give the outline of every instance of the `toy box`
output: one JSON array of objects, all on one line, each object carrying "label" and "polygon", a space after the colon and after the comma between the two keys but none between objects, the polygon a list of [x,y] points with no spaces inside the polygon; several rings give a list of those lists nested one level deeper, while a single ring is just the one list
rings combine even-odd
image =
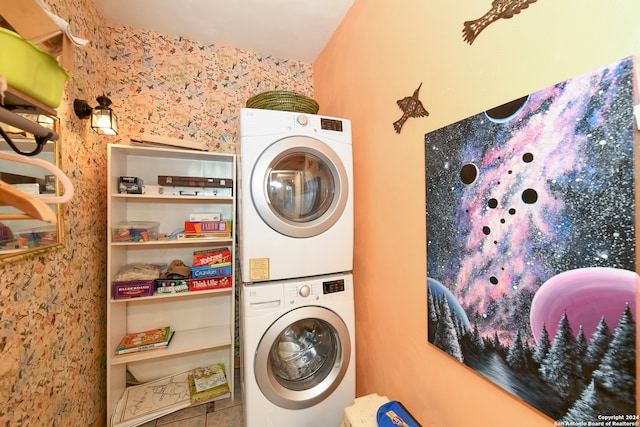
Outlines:
[{"label": "toy box", "polygon": [[155,281],[152,279],[148,280],[141,280],[122,282],[113,282],[113,299],[123,299],[150,296],[154,295],[155,288],[154,290]]},{"label": "toy box", "polygon": [[232,286],[232,276],[224,276],[222,277],[215,277],[200,279],[195,279],[193,278],[189,280],[189,287],[191,291],[206,290],[222,288],[228,288]]},{"label": "toy box", "polygon": [[191,277],[195,279],[199,279],[211,277],[226,276],[230,276],[232,273],[232,267],[229,262],[228,265],[217,265],[217,264],[191,268]]},{"label": "toy box", "polygon": [[113,299],[119,299],[132,298],[146,296],[153,296],[155,288],[155,280],[161,277],[162,272],[166,270],[167,265],[163,263],[141,263],[131,263],[124,266],[113,278]]},{"label": "toy box", "polygon": [[195,267],[231,262],[231,253],[229,249],[225,247],[226,248],[221,248],[211,249],[196,251],[193,254],[193,266]]},{"label": "toy box", "polygon": [[189,279],[155,279],[155,292],[158,294],[169,294],[180,293],[189,291]]},{"label": "toy box", "polygon": [[184,233],[195,233],[218,232],[227,233],[231,231],[231,221],[203,221],[199,222],[185,221],[184,224]]}]

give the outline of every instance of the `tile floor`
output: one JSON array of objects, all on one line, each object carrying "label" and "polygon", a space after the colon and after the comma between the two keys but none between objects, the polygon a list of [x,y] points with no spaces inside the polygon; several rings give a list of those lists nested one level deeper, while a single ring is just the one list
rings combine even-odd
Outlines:
[{"label": "tile floor", "polygon": [[162,417],[144,424],[140,427],[244,427],[242,401],[239,370],[237,367],[234,371],[235,400],[225,399],[187,408]]}]

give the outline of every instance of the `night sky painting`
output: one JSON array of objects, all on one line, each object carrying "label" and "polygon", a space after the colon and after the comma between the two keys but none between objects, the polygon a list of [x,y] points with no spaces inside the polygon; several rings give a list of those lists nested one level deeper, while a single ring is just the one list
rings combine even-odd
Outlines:
[{"label": "night sky painting", "polygon": [[608,420],[637,426],[635,384],[636,300],[634,145],[634,59],[628,58],[606,67],[571,79],[432,132],[425,134],[428,322],[429,342],[513,395],[555,420],[557,425],[581,425]]}]

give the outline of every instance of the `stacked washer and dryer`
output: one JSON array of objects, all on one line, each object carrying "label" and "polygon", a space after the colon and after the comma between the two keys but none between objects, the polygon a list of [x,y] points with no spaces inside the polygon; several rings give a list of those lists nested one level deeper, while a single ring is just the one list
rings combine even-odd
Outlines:
[{"label": "stacked washer and dryer", "polygon": [[241,110],[240,141],[239,246],[242,284],[240,292],[240,335],[242,364],[241,377],[245,424],[249,427],[275,426],[280,427],[339,427],[344,408],[352,404],[355,396],[355,334],[352,270],[353,258],[353,173],[350,120],[302,113],[245,108]]}]

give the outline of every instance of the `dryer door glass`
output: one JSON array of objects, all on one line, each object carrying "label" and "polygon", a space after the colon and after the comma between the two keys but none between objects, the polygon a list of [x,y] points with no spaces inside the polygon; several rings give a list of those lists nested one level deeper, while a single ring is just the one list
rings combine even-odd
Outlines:
[{"label": "dryer door glass", "polygon": [[312,221],[324,215],[331,205],[334,196],[335,182],[330,170],[322,159],[310,153],[292,153],[279,160],[270,170],[267,183],[269,203],[275,212],[287,220],[297,223],[302,223]]},{"label": "dryer door glass", "polygon": [[342,215],[347,204],[349,188],[346,170],[337,154],[327,145],[316,139],[301,136],[284,138],[275,142],[262,153],[254,165],[251,178],[251,195],[256,210],[264,222],[277,232],[287,236],[301,238],[317,236],[332,227]]},{"label": "dryer door glass", "polygon": [[328,323],[319,319],[305,319],[294,323],[285,329],[279,336],[273,344],[269,356],[269,363],[274,374],[274,378],[284,387],[288,389],[298,391],[310,389],[324,380],[334,365],[339,348],[335,329]]}]

